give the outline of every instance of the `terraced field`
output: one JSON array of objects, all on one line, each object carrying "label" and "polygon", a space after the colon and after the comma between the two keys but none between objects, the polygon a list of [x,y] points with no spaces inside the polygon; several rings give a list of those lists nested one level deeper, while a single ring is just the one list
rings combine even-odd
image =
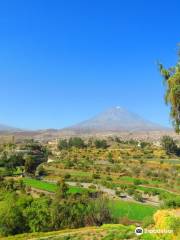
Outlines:
[{"label": "terraced field", "polygon": [[[128,202],[118,199],[120,200],[111,200],[110,205],[109,205],[113,216],[116,218],[126,217],[131,220],[136,221],[142,221],[147,217],[152,217],[155,212],[158,208],[157,207],[145,205],[138,203],[128,201]],[[37,189],[53,193],[57,190],[57,186],[55,183],[51,183],[38,180],[29,178],[26,178],[22,181],[28,186]],[[81,193],[90,191],[94,191],[91,189],[86,189],[81,187],[71,186],[69,184],[69,193]]]},{"label": "terraced field", "polygon": [[[55,193],[57,189],[58,189],[57,184],[47,182],[34,179],[30,178],[24,178],[23,181],[25,184],[27,186],[37,189],[53,193]],[[87,192],[87,190],[83,188],[74,186],[70,186],[69,189],[69,193],[80,193]]]}]

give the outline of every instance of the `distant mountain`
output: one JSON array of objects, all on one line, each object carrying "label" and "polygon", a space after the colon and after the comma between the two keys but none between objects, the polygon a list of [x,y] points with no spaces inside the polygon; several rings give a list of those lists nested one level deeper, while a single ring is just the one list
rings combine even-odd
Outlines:
[{"label": "distant mountain", "polygon": [[0,124],[0,132],[13,132],[20,131],[20,129],[9,126],[2,124]]},{"label": "distant mountain", "polygon": [[83,133],[88,132],[105,132],[110,131],[114,132],[137,131],[157,131],[166,130],[168,129],[158,124],[150,122],[150,121],[144,119],[138,115],[134,113],[130,112],[125,109],[121,107],[117,106],[109,109],[88,120],[85,121],[68,128],[69,129]]}]

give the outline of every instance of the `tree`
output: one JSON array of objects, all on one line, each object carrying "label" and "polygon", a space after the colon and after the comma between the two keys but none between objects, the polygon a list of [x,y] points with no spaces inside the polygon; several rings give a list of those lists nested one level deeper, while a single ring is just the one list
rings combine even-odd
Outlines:
[{"label": "tree", "polygon": [[18,205],[17,202],[18,198],[17,198],[16,194],[11,194],[6,200],[5,204],[1,210],[0,213],[0,234],[4,235],[4,236],[17,234],[20,233],[27,231],[27,226],[26,221],[23,215],[22,206]]},{"label": "tree", "polygon": [[25,172],[29,174],[34,174],[37,166],[35,160],[32,156],[28,155],[25,159]]},{"label": "tree", "polygon": [[68,141],[65,139],[61,139],[60,141],[59,139],[58,145],[58,149],[61,150],[68,149],[69,145],[68,147]]},{"label": "tree", "polygon": [[112,222],[112,218],[110,210],[108,206],[109,206],[109,202],[108,199],[104,198],[99,198],[94,201],[91,201],[90,204],[89,211],[86,216],[86,220],[85,220],[88,225],[94,225],[101,226],[103,224]]},{"label": "tree", "polygon": [[178,150],[178,148],[176,143],[172,137],[168,136],[163,136],[161,140],[161,144],[163,148],[167,153],[168,154],[176,154]]},{"label": "tree", "polygon": [[107,158],[108,156],[108,161],[112,163],[114,163],[114,161],[113,156],[111,152],[109,152]]},{"label": "tree", "polygon": [[143,141],[141,141],[140,144],[140,146],[142,149],[145,148],[145,147],[150,145],[150,143]]},{"label": "tree", "polygon": [[51,230],[51,216],[49,212],[51,210],[49,210],[51,206],[51,201],[47,198],[41,198],[37,199],[34,199],[29,207],[25,209],[24,214],[28,223],[28,226],[30,230],[30,232],[39,232]]},{"label": "tree", "polygon": [[27,173],[34,174],[36,170],[37,167],[42,163],[47,161],[48,157],[48,150],[43,146],[39,143],[32,140],[30,141],[29,141],[25,144],[24,148],[27,152],[24,157],[25,163],[25,172]]},{"label": "tree", "polygon": [[106,141],[107,140],[97,140],[99,139],[95,140],[95,144],[96,148],[100,148],[105,149],[109,146],[108,145]]},{"label": "tree", "polygon": [[78,137],[73,137],[75,138],[70,138],[69,141],[69,147],[84,148],[85,147],[85,143],[84,143],[83,139],[82,139]]},{"label": "tree", "polygon": [[57,183],[58,188],[56,192],[56,198],[58,201],[62,199],[62,198],[66,198],[68,190],[69,190],[68,186],[65,182],[63,178],[62,180]]},{"label": "tree", "polygon": [[171,113],[170,113],[172,120],[172,122],[176,132],[179,133],[180,131],[180,51],[179,49],[178,56],[179,57],[176,65],[167,69],[161,64],[159,64],[159,68],[160,72],[164,79],[164,82],[166,86],[165,100],[166,104],[169,104],[171,108]]},{"label": "tree", "polygon": [[40,176],[39,177],[47,175],[47,171],[46,170],[42,165],[39,165],[36,169],[36,176]]}]

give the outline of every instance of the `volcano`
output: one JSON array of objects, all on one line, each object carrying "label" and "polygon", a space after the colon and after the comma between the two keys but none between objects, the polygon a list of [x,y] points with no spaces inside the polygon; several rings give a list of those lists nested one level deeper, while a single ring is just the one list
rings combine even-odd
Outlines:
[{"label": "volcano", "polygon": [[160,125],[149,121],[144,119],[137,114],[131,112],[121,107],[117,106],[117,107],[110,108],[103,112],[90,119],[77,124],[69,128],[67,129],[69,129],[80,132],[105,132],[110,131],[114,132],[135,131],[159,131],[166,130],[168,129]]}]

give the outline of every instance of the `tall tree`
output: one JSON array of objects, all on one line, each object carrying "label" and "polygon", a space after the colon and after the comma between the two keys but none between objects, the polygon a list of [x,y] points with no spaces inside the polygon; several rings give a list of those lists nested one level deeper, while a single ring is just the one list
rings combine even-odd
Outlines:
[{"label": "tall tree", "polygon": [[166,86],[165,100],[166,104],[169,104],[171,108],[171,115],[172,121],[174,128],[177,133],[180,133],[180,49],[178,52],[178,60],[175,66],[169,68],[165,68],[162,64],[159,64],[159,68],[160,72],[164,79],[164,82]]}]

